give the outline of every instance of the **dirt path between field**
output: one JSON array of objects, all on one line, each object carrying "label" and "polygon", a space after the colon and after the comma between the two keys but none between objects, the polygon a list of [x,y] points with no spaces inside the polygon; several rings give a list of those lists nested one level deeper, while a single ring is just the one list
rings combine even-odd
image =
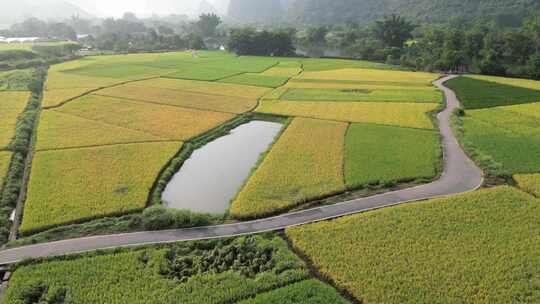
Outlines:
[{"label": "dirt path between field", "polygon": [[0,251],[0,266],[15,263],[27,258],[33,258],[53,256],[120,247],[125,247],[182,241],[227,237],[281,230],[288,227],[332,219],[344,216],[416,201],[462,193],[475,190],[483,184],[483,173],[465,153],[459,144],[452,131],[450,122],[453,111],[459,107],[459,102],[454,92],[443,85],[444,82],[457,76],[448,76],[434,82],[446,95],[447,108],[437,115],[443,143],[444,159],[444,170],[439,180],[432,183],[411,188],[353,200],[333,205],[319,207],[260,220],[218,226],[151,232],[142,232],[81,238],[27,246]]}]

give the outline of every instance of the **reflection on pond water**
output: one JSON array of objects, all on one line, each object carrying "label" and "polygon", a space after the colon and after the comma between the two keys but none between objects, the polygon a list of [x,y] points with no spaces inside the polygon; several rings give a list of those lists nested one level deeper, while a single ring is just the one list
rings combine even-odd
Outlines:
[{"label": "reflection on pond water", "polygon": [[166,205],[171,208],[182,209],[187,209],[198,212],[209,213],[223,213],[228,209],[230,200],[234,198],[256,164],[261,154],[265,152],[279,133],[282,127],[279,123],[260,121],[253,121],[233,129],[229,134],[214,141],[195,151],[169,183],[163,193],[162,198]]}]

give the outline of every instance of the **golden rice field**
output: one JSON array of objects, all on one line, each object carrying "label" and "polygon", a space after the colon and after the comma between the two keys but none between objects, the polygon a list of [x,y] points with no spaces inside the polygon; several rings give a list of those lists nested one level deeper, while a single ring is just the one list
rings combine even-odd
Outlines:
[{"label": "golden rice field", "polygon": [[11,159],[12,153],[10,152],[4,151],[0,151],[0,191],[2,190],[4,179],[8,171]]},{"label": "golden rice field", "polygon": [[540,205],[537,199],[514,188],[505,186],[444,198],[378,210],[334,220],[287,229],[286,233],[295,248],[307,255],[323,276],[329,278],[338,286],[346,290],[361,303],[538,303],[540,299],[538,288],[538,274],[540,270],[540,235],[538,225],[540,218]]},{"label": "golden rice field", "polygon": [[325,71],[310,71],[302,73],[299,78],[304,79],[336,80],[351,80],[358,81],[381,82],[387,82],[400,83],[406,85],[421,85],[430,86],[432,82],[440,76],[439,74],[420,72],[391,71],[387,70],[369,69],[357,69],[350,68],[346,69],[342,69]]},{"label": "golden rice field", "polygon": [[347,123],[334,122],[302,118],[296,118],[288,127],[284,133],[275,144],[232,203],[229,213],[236,218],[254,218],[268,215],[294,207],[305,202],[316,198],[345,190],[343,170],[345,133],[347,129]]},{"label": "golden rice field", "polygon": [[118,215],[143,209],[146,205],[148,194],[161,169],[179,150],[182,144],[178,142],[133,144],[103,147],[37,152],[34,158],[28,192],[28,196],[25,206],[22,225],[20,229],[23,234],[45,229],[49,227],[92,218],[109,215]]},{"label": "golden rice field", "polygon": [[138,84],[153,88],[158,88],[176,90],[194,93],[235,97],[239,97],[257,99],[270,91],[270,89],[261,87],[232,84],[217,82],[211,82],[163,78],[153,78],[155,79],[144,80],[133,84]]},{"label": "golden rice field", "polygon": [[237,114],[248,112],[257,106],[257,98],[248,98],[237,96],[236,97],[230,96],[195,93],[171,89],[160,88],[156,88],[143,83],[132,83],[102,90],[95,93],[96,95],[113,97],[154,103],[182,107],[204,110],[216,111]]},{"label": "golden rice field", "polygon": [[23,111],[26,106],[30,94],[29,92],[11,91],[4,91],[0,93],[0,148],[7,146],[11,141],[14,134],[18,115],[23,112]]},{"label": "golden rice field", "polygon": [[283,67],[277,66],[271,68],[267,70],[260,74],[267,76],[273,76],[290,77],[294,77],[298,75],[302,72],[302,69],[297,67]]},{"label": "golden rice field", "polygon": [[515,78],[499,77],[495,76],[477,75],[467,75],[468,79],[469,78],[486,81],[493,82],[500,84],[524,88],[536,90],[540,90],[540,82],[538,81],[526,79]]},{"label": "golden rice field", "polygon": [[301,117],[359,123],[370,123],[394,126],[428,129],[433,129],[434,127],[427,113],[435,110],[440,106],[435,103],[403,103],[395,102],[391,103],[383,102],[330,102],[286,101],[264,100],[256,110],[257,112],[287,116]]},{"label": "golden rice field", "polygon": [[173,106],[152,104],[128,100],[94,95],[88,95],[71,102],[60,108],[56,111],[120,127],[125,128],[150,134],[154,136],[171,140],[185,140],[199,135],[233,118],[233,114],[218,112],[204,111]]},{"label": "golden rice field", "polygon": [[514,179],[517,183],[520,188],[538,197],[540,197],[540,174],[517,174],[519,175],[514,175]]},{"label": "golden rice field", "polygon": [[41,115],[38,130],[36,150],[64,149],[68,148],[97,146],[117,144],[154,141],[163,141],[167,139],[140,131],[134,130],[79,117],[53,110],[44,110]]},{"label": "golden rice field", "polygon": [[[334,83],[332,80],[324,81],[302,81],[302,79],[294,78],[285,85],[284,87],[291,89],[352,89],[375,90],[402,90],[406,91],[411,90],[411,86],[407,86],[407,84],[403,83],[393,83],[389,82],[385,83],[382,81],[372,83],[359,81],[347,82],[339,82],[337,79]],[[415,86],[412,88],[416,91],[436,91],[437,89],[432,86],[425,86]]]},{"label": "golden rice field", "polygon": [[42,105],[46,110],[46,108],[57,107],[63,103],[67,101],[82,95],[95,89],[96,88],[87,87],[85,88],[78,88],[62,89],[44,90],[43,95]]}]

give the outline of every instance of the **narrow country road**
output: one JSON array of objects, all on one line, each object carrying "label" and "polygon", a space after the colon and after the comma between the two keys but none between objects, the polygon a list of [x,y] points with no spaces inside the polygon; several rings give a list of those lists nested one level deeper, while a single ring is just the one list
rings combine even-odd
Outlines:
[{"label": "narrow country road", "polygon": [[438,115],[440,130],[443,139],[444,157],[444,171],[440,179],[432,183],[407,189],[391,192],[332,205],[320,207],[260,220],[218,226],[164,231],[131,233],[114,235],[90,237],[33,245],[6,250],[0,252],[0,266],[15,263],[27,258],[45,257],[103,249],[151,244],[234,236],[280,230],[287,227],[320,221],[380,208],[421,200],[471,191],[480,187],[483,182],[483,173],[467,156],[458,143],[451,129],[450,120],[453,110],[460,106],[455,93],[442,85],[444,82],[456,76],[449,76],[434,82],[434,85],[444,91],[447,101],[447,108]]}]

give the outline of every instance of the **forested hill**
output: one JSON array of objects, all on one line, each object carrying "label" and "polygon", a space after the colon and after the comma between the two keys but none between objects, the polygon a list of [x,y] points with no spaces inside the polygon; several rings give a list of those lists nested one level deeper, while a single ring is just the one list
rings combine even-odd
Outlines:
[{"label": "forested hill", "polygon": [[365,24],[392,14],[400,15],[417,22],[426,22],[431,23],[444,22],[453,17],[463,17],[467,19],[478,19],[497,20],[504,25],[519,25],[524,17],[531,13],[540,12],[540,0],[534,0],[255,0],[230,0],[228,15],[230,21],[240,23],[250,22],[287,21],[304,24],[331,24],[351,22]]},{"label": "forested hill", "polygon": [[285,18],[285,11],[280,0],[230,0],[228,15],[230,21],[239,23],[248,22],[252,23],[261,22],[269,22],[277,19],[281,19]]},{"label": "forested hill", "polygon": [[283,3],[288,6],[289,12],[288,16],[291,21],[310,24],[330,24],[351,22],[360,23],[367,23],[385,16],[393,14],[401,15],[418,22],[435,22],[446,21],[450,17],[464,17],[468,19],[474,18],[499,19],[504,23],[518,22],[529,13],[540,11],[540,1],[536,0],[284,0]]}]

